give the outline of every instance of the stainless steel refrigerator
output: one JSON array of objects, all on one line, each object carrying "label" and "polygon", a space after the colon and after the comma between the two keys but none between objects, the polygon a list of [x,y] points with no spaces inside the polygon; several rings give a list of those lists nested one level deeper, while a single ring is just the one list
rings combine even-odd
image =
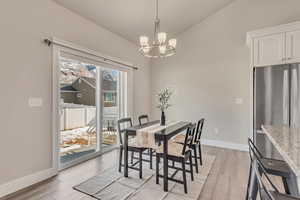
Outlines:
[{"label": "stainless steel refrigerator", "polygon": [[261,131],[261,125],[287,125],[293,127],[299,127],[300,125],[300,64],[292,64],[288,65],[283,65],[262,67],[258,67],[254,69],[254,133],[254,140],[256,137]]}]

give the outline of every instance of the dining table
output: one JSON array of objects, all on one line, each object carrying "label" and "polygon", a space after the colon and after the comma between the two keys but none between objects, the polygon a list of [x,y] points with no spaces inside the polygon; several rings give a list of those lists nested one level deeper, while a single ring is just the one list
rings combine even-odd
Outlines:
[{"label": "dining table", "polygon": [[[193,124],[191,122],[179,121],[175,123],[170,124],[172,125],[161,126],[161,128],[154,134],[155,138],[155,142],[156,141],[158,145],[163,145],[163,187],[164,191],[168,192],[168,157],[167,159],[168,151],[168,144],[169,140],[178,134],[184,132]],[[124,135],[124,177],[128,177],[128,140],[129,136],[136,136],[138,131],[141,129],[158,124],[160,124],[160,120],[154,120],[156,121],[151,121],[146,123],[142,125],[138,125],[126,128]]]}]

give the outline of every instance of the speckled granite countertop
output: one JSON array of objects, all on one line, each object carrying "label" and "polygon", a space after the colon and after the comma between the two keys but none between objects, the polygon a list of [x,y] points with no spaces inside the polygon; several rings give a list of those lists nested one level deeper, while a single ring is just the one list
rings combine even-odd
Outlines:
[{"label": "speckled granite countertop", "polygon": [[263,124],[262,129],[265,133],[286,162],[287,162],[298,178],[300,175],[300,129],[298,128],[291,128],[287,126],[276,126],[264,125]]}]

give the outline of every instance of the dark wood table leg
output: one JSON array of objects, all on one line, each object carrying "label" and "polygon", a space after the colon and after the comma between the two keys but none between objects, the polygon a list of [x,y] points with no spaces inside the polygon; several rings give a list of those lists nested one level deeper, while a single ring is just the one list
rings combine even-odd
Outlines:
[{"label": "dark wood table leg", "polygon": [[128,177],[128,136],[127,131],[125,131],[124,138],[124,177]]},{"label": "dark wood table leg", "polygon": [[168,141],[166,137],[164,137],[163,144],[164,153],[163,154],[163,161],[164,159],[163,166],[163,177],[164,191],[167,192],[168,192],[168,161],[167,157],[168,153]]}]

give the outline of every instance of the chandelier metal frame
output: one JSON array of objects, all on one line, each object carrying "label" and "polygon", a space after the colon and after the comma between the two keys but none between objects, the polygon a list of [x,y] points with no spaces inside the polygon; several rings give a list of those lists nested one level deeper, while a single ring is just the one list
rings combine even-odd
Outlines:
[{"label": "chandelier metal frame", "polygon": [[162,58],[171,56],[175,54],[176,54],[176,49],[177,41],[178,40],[174,39],[167,40],[167,34],[164,32],[160,32],[160,20],[158,16],[158,0],[156,0],[156,4],[155,13],[156,14],[154,24],[154,35],[152,43],[149,44],[149,38],[146,36],[141,36],[140,39],[140,45],[139,52],[144,56],[150,58]]}]

